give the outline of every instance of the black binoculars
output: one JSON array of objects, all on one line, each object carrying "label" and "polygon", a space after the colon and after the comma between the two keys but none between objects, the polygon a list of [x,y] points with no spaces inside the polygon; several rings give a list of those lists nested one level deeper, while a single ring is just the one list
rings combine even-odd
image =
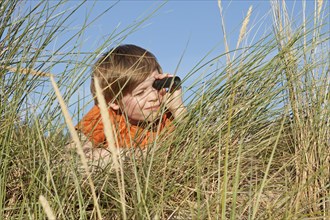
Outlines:
[{"label": "black binoculars", "polygon": [[152,86],[156,89],[159,90],[163,88],[170,89],[175,89],[179,88],[181,81],[180,77],[176,76],[174,77],[170,77],[162,79],[159,79],[155,80]]}]

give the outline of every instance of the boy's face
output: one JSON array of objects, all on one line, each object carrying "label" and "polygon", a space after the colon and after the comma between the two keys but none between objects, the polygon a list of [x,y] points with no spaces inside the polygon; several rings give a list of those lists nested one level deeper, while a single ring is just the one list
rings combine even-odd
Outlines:
[{"label": "boy's face", "polygon": [[142,121],[152,122],[159,118],[162,111],[161,107],[166,91],[165,89],[159,90],[153,89],[152,85],[155,79],[163,78],[165,76],[156,71],[154,71],[149,77],[135,88],[132,92],[127,94],[122,98],[120,102],[120,106],[121,110],[125,112],[130,121],[130,123],[135,124]]}]

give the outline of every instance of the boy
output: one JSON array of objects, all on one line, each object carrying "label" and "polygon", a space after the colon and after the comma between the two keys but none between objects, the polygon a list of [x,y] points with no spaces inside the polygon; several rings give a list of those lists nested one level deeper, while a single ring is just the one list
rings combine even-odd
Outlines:
[{"label": "boy", "polygon": [[87,140],[83,147],[86,152],[87,158],[93,160],[105,157],[108,155],[106,138],[103,129],[103,124],[96,96],[96,91],[93,79],[97,78],[108,106],[110,119],[114,126],[117,138],[117,147],[122,148],[136,148],[145,149],[152,144],[161,131],[169,131],[173,129],[172,120],[181,116],[187,111],[183,105],[181,87],[170,93],[164,88],[157,90],[152,85],[155,80],[172,76],[168,74],[162,74],[162,70],[155,56],[148,51],[140,47],[133,45],[121,45],[111,50],[98,59],[93,68],[92,75],[91,89],[94,99],[95,105],[83,118],[78,124],[76,128]]}]

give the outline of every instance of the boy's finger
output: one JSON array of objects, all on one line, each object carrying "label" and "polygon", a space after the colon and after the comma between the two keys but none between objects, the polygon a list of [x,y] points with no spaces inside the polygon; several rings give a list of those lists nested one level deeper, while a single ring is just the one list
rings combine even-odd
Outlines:
[{"label": "boy's finger", "polygon": [[159,74],[155,75],[155,79],[162,79],[170,77],[173,77],[174,75],[166,73],[167,74]]}]

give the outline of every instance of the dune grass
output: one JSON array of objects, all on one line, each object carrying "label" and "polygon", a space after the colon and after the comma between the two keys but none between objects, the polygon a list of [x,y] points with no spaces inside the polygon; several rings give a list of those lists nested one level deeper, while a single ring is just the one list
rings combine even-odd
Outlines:
[{"label": "dune grass", "polygon": [[[325,22],[329,20],[328,5],[322,1],[315,1],[315,14],[309,17],[303,13],[303,25],[295,27],[286,7],[278,1],[272,1],[271,8],[273,15],[273,32],[246,47],[241,44],[247,36],[250,15],[254,13],[251,7],[243,21],[239,41],[233,50],[226,44],[226,53],[198,63],[187,76],[192,77],[204,69],[209,78],[189,104],[189,112],[185,119],[176,125],[176,130],[165,139],[159,138],[143,158],[136,157],[120,162],[117,168],[110,165],[90,172],[85,166],[85,172],[81,172],[82,155],[68,154],[64,147],[71,138],[66,128],[70,123],[66,124],[58,100],[62,95],[65,103],[83,108],[92,98],[88,96],[72,104],[73,97],[88,77],[90,65],[104,48],[126,34],[131,34],[146,18],[122,31],[121,35],[113,33],[96,52],[86,54],[81,60],[80,42],[83,32],[91,23],[87,23],[55,51],[48,51],[57,35],[62,34],[67,23],[81,5],[77,5],[60,12],[59,8],[65,6],[65,1],[52,4],[42,1],[23,13],[16,10],[22,2],[5,0],[0,6],[0,80],[0,167],[0,219],[228,219],[330,219],[330,114],[329,31]],[[49,75],[56,65],[66,65],[65,72],[55,75],[51,87]],[[73,117],[78,117],[80,109],[74,114],[64,111]],[[225,66],[218,65],[222,59],[227,61]],[[60,89],[56,96],[54,89],[57,85]],[[222,23],[225,31],[225,16]],[[228,38],[224,30],[224,39]]]}]

